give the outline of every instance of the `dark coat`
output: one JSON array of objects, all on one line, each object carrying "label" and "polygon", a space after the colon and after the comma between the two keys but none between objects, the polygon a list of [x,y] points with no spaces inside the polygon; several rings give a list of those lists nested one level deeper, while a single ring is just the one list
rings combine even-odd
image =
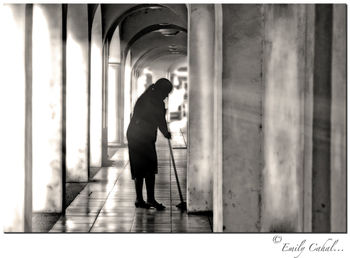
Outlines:
[{"label": "dark coat", "polygon": [[165,117],[166,112],[164,102],[162,98],[152,90],[150,86],[138,99],[135,105],[133,114],[127,131],[127,135],[131,173],[133,180],[136,177],[147,177],[147,175],[157,174],[157,155],[155,145],[158,127],[165,137],[169,134]]}]

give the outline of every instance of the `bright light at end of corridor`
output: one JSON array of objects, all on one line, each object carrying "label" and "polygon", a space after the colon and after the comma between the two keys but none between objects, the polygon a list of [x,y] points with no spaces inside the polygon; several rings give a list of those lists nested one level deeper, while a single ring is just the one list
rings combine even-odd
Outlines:
[{"label": "bright light at end of corridor", "polygon": [[151,70],[147,67],[143,69],[143,73],[144,75],[149,74],[153,75],[151,74],[153,74]]},{"label": "bright light at end of corridor", "polygon": [[177,76],[174,76],[173,84],[174,86],[178,86],[180,84],[179,80]]}]

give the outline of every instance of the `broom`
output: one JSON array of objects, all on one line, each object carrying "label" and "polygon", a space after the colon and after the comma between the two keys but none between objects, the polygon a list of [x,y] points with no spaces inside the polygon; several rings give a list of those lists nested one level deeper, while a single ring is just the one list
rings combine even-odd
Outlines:
[{"label": "broom", "polygon": [[175,206],[180,209],[182,210],[180,211],[185,211],[187,208],[186,202],[184,202],[180,185],[177,173],[175,162],[174,158],[173,151],[170,140],[169,138],[168,141],[171,157],[176,179],[178,190],[181,202],[177,205]]}]

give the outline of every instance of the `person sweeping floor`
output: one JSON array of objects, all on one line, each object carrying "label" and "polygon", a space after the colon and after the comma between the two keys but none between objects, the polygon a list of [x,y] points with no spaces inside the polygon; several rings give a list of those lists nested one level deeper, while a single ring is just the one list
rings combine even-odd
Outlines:
[{"label": "person sweeping floor", "polygon": [[[131,175],[135,183],[136,197],[135,206],[139,208],[149,208],[153,207],[159,210],[164,210],[166,207],[162,204],[157,202],[154,195],[155,177],[158,171],[158,166],[156,149],[155,144],[157,137],[157,129],[159,129],[166,139],[171,139],[171,134],[168,129],[166,119],[165,117],[166,113],[164,101],[172,90],[173,86],[169,80],[162,78],[157,81],[156,83],[149,86],[144,93],[140,96],[136,102],[131,120],[127,130],[127,135]],[[146,184],[147,194],[147,202],[144,201],[142,192],[144,180]]]}]

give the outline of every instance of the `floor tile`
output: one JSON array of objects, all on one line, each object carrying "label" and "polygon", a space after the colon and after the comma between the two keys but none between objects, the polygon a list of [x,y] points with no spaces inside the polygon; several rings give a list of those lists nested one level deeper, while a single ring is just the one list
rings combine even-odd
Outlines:
[{"label": "floor tile", "polygon": [[[61,217],[53,227],[50,232],[62,233],[63,232],[106,232],[123,233],[127,232],[150,233],[168,233],[172,232],[183,233],[206,233],[211,232],[211,218],[206,215],[190,215],[178,209],[176,205],[180,203],[180,198],[176,180],[171,162],[167,141],[163,137],[159,137],[157,144],[158,166],[158,172],[156,179],[155,196],[158,201],[167,207],[164,211],[158,211],[153,208],[149,209],[135,208],[135,194],[134,183],[131,179],[130,168],[128,162],[128,149],[120,147],[111,147],[114,149],[109,150],[110,160],[107,167],[102,168],[98,170],[92,179],[72,202],[66,210],[66,216]],[[173,132],[172,144],[177,148],[173,149],[174,156],[176,163],[179,180],[184,200],[186,200],[186,160],[187,156],[186,141],[186,134],[178,132]],[[144,185],[143,195],[146,200],[147,193]]]}]

